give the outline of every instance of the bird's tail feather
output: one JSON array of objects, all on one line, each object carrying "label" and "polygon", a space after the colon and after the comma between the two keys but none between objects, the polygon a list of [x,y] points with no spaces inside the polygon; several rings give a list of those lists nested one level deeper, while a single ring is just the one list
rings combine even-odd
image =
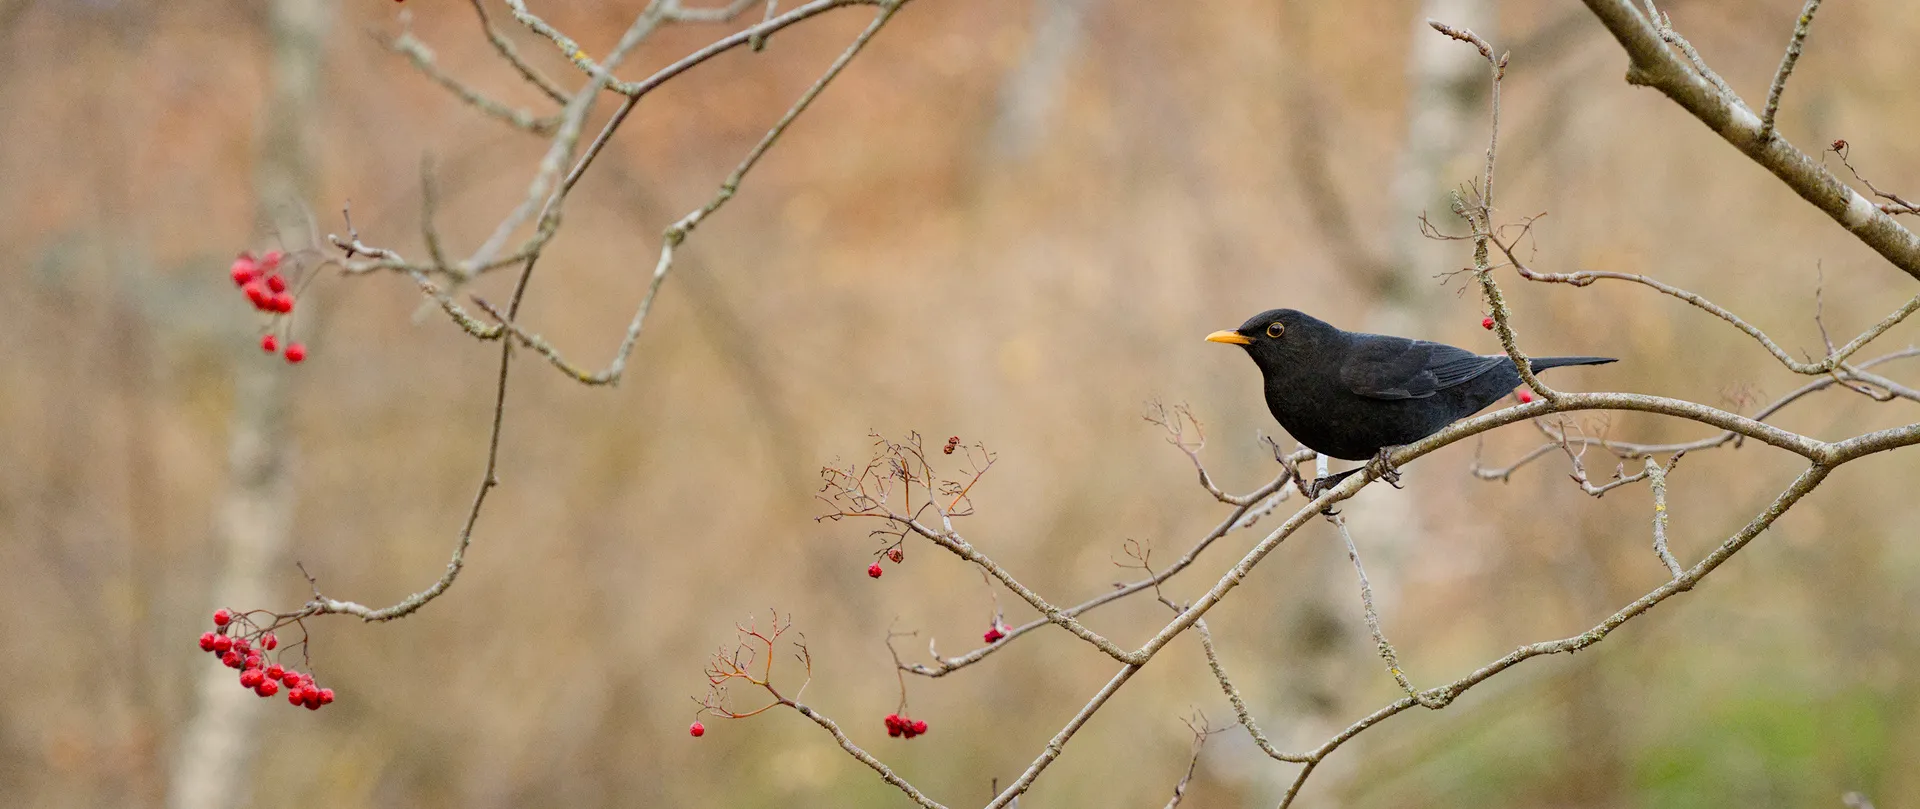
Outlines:
[{"label": "bird's tail feather", "polygon": [[1590,356],[1566,356],[1564,357],[1544,357],[1531,359],[1531,368],[1536,372],[1556,367],[1586,365],[1596,365],[1616,362],[1616,358]]}]

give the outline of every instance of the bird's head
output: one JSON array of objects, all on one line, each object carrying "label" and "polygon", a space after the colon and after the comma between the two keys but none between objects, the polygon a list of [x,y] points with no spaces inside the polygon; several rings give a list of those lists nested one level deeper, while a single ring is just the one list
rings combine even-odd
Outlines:
[{"label": "bird's head", "polygon": [[1314,355],[1326,344],[1337,339],[1340,330],[1327,323],[1293,309],[1274,309],[1253,316],[1237,329],[1216,331],[1206,337],[1206,341],[1242,346],[1264,373],[1275,372],[1294,364],[1300,358]]}]

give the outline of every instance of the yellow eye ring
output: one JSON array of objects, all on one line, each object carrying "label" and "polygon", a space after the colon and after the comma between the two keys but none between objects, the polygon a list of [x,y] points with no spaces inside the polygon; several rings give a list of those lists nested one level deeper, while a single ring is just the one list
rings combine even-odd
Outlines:
[{"label": "yellow eye ring", "polygon": [[1284,334],[1285,326],[1282,322],[1276,321],[1268,325],[1265,331],[1266,335],[1271,338],[1279,338]]}]

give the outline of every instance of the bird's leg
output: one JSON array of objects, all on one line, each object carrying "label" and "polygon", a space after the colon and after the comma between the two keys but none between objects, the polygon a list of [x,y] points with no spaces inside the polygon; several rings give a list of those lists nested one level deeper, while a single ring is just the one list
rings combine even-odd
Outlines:
[{"label": "bird's leg", "polygon": [[1381,447],[1375,455],[1363,468],[1372,470],[1376,478],[1385,482],[1397,489],[1403,488],[1400,483],[1400,477],[1396,467],[1391,462],[1392,447]]},{"label": "bird's leg", "polygon": [[1343,480],[1365,467],[1360,467],[1314,479],[1306,488],[1306,493],[1309,498],[1314,498],[1337,485]]}]

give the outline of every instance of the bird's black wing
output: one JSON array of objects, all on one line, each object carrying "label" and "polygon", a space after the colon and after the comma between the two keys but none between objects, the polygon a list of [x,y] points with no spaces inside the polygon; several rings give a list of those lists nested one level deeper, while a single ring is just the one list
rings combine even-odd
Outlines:
[{"label": "bird's black wing", "polygon": [[1340,371],[1341,382],[1354,393],[1371,398],[1392,400],[1431,397],[1438,391],[1469,381],[1510,360],[1500,356],[1481,356],[1449,345],[1378,335],[1365,335],[1356,340]]}]

